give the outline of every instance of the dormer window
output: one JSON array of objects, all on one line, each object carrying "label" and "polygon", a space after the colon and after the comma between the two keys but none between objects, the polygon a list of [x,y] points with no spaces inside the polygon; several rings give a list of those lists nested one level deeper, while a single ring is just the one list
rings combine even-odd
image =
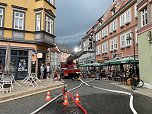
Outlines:
[{"label": "dormer window", "polygon": [[115,9],[113,9],[112,14],[113,16],[116,12]]},{"label": "dormer window", "polygon": [[47,0],[48,2],[54,6],[55,6],[55,0]]}]

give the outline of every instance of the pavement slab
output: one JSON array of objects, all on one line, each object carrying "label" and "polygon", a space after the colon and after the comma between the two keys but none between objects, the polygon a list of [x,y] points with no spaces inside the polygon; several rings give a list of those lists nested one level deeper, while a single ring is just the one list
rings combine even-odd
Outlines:
[{"label": "pavement slab", "polygon": [[8,93],[6,92],[4,93],[0,92],[0,103],[8,101],[13,100],[24,97],[40,93],[50,90],[52,90],[63,87],[64,86],[64,82],[62,81],[56,82],[55,83],[53,79],[43,79],[45,80],[41,80],[41,82],[37,82],[38,84],[38,86],[35,85],[34,87],[32,86],[27,86],[24,82],[23,84],[22,80],[18,80],[17,83],[18,83],[22,86],[20,86],[14,83],[13,86],[12,92],[10,93],[9,91]]}]

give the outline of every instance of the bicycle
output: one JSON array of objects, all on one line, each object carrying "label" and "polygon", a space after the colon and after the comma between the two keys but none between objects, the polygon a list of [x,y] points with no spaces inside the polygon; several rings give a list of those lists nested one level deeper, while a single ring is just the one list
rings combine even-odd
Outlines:
[{"label": "bicycle", "polygon": [[140,88],[143,87],[144,83],[145,82],[137,77],[133,77],[131,80],[131,87],[134,91],[136,88]]}]

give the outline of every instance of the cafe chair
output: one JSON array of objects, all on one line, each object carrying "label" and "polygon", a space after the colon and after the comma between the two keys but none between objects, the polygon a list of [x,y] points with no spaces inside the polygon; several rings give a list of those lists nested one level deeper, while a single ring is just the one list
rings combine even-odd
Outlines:
[{"label": "cafe chair", "polygon": [[0,82],[1,86],[0,84],[1,88],[1,90],[3,94],[6,90],[7,94],[9,91],[11,93],[13,85],[12,81],[13,83],[13,81],[12,77],[7,75],[8,74],[3,74],[1,79]]}]

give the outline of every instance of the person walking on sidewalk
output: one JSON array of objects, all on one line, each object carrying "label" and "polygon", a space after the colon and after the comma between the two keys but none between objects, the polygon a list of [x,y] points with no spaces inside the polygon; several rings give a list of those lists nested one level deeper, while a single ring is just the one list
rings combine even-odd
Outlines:
[{"label": "person walking on sidewalk", "polygon": [[45,70],[44,65],[42,62],[40,69],[41,75],[40,74],[40,79],[43,79],[44,77],[44,68]]},{"label": "person walking on sidewalk", "polygon": [[46,67],[47,77],[48,80],[50,77],[51,70],[50,63],[48,63]]}]

